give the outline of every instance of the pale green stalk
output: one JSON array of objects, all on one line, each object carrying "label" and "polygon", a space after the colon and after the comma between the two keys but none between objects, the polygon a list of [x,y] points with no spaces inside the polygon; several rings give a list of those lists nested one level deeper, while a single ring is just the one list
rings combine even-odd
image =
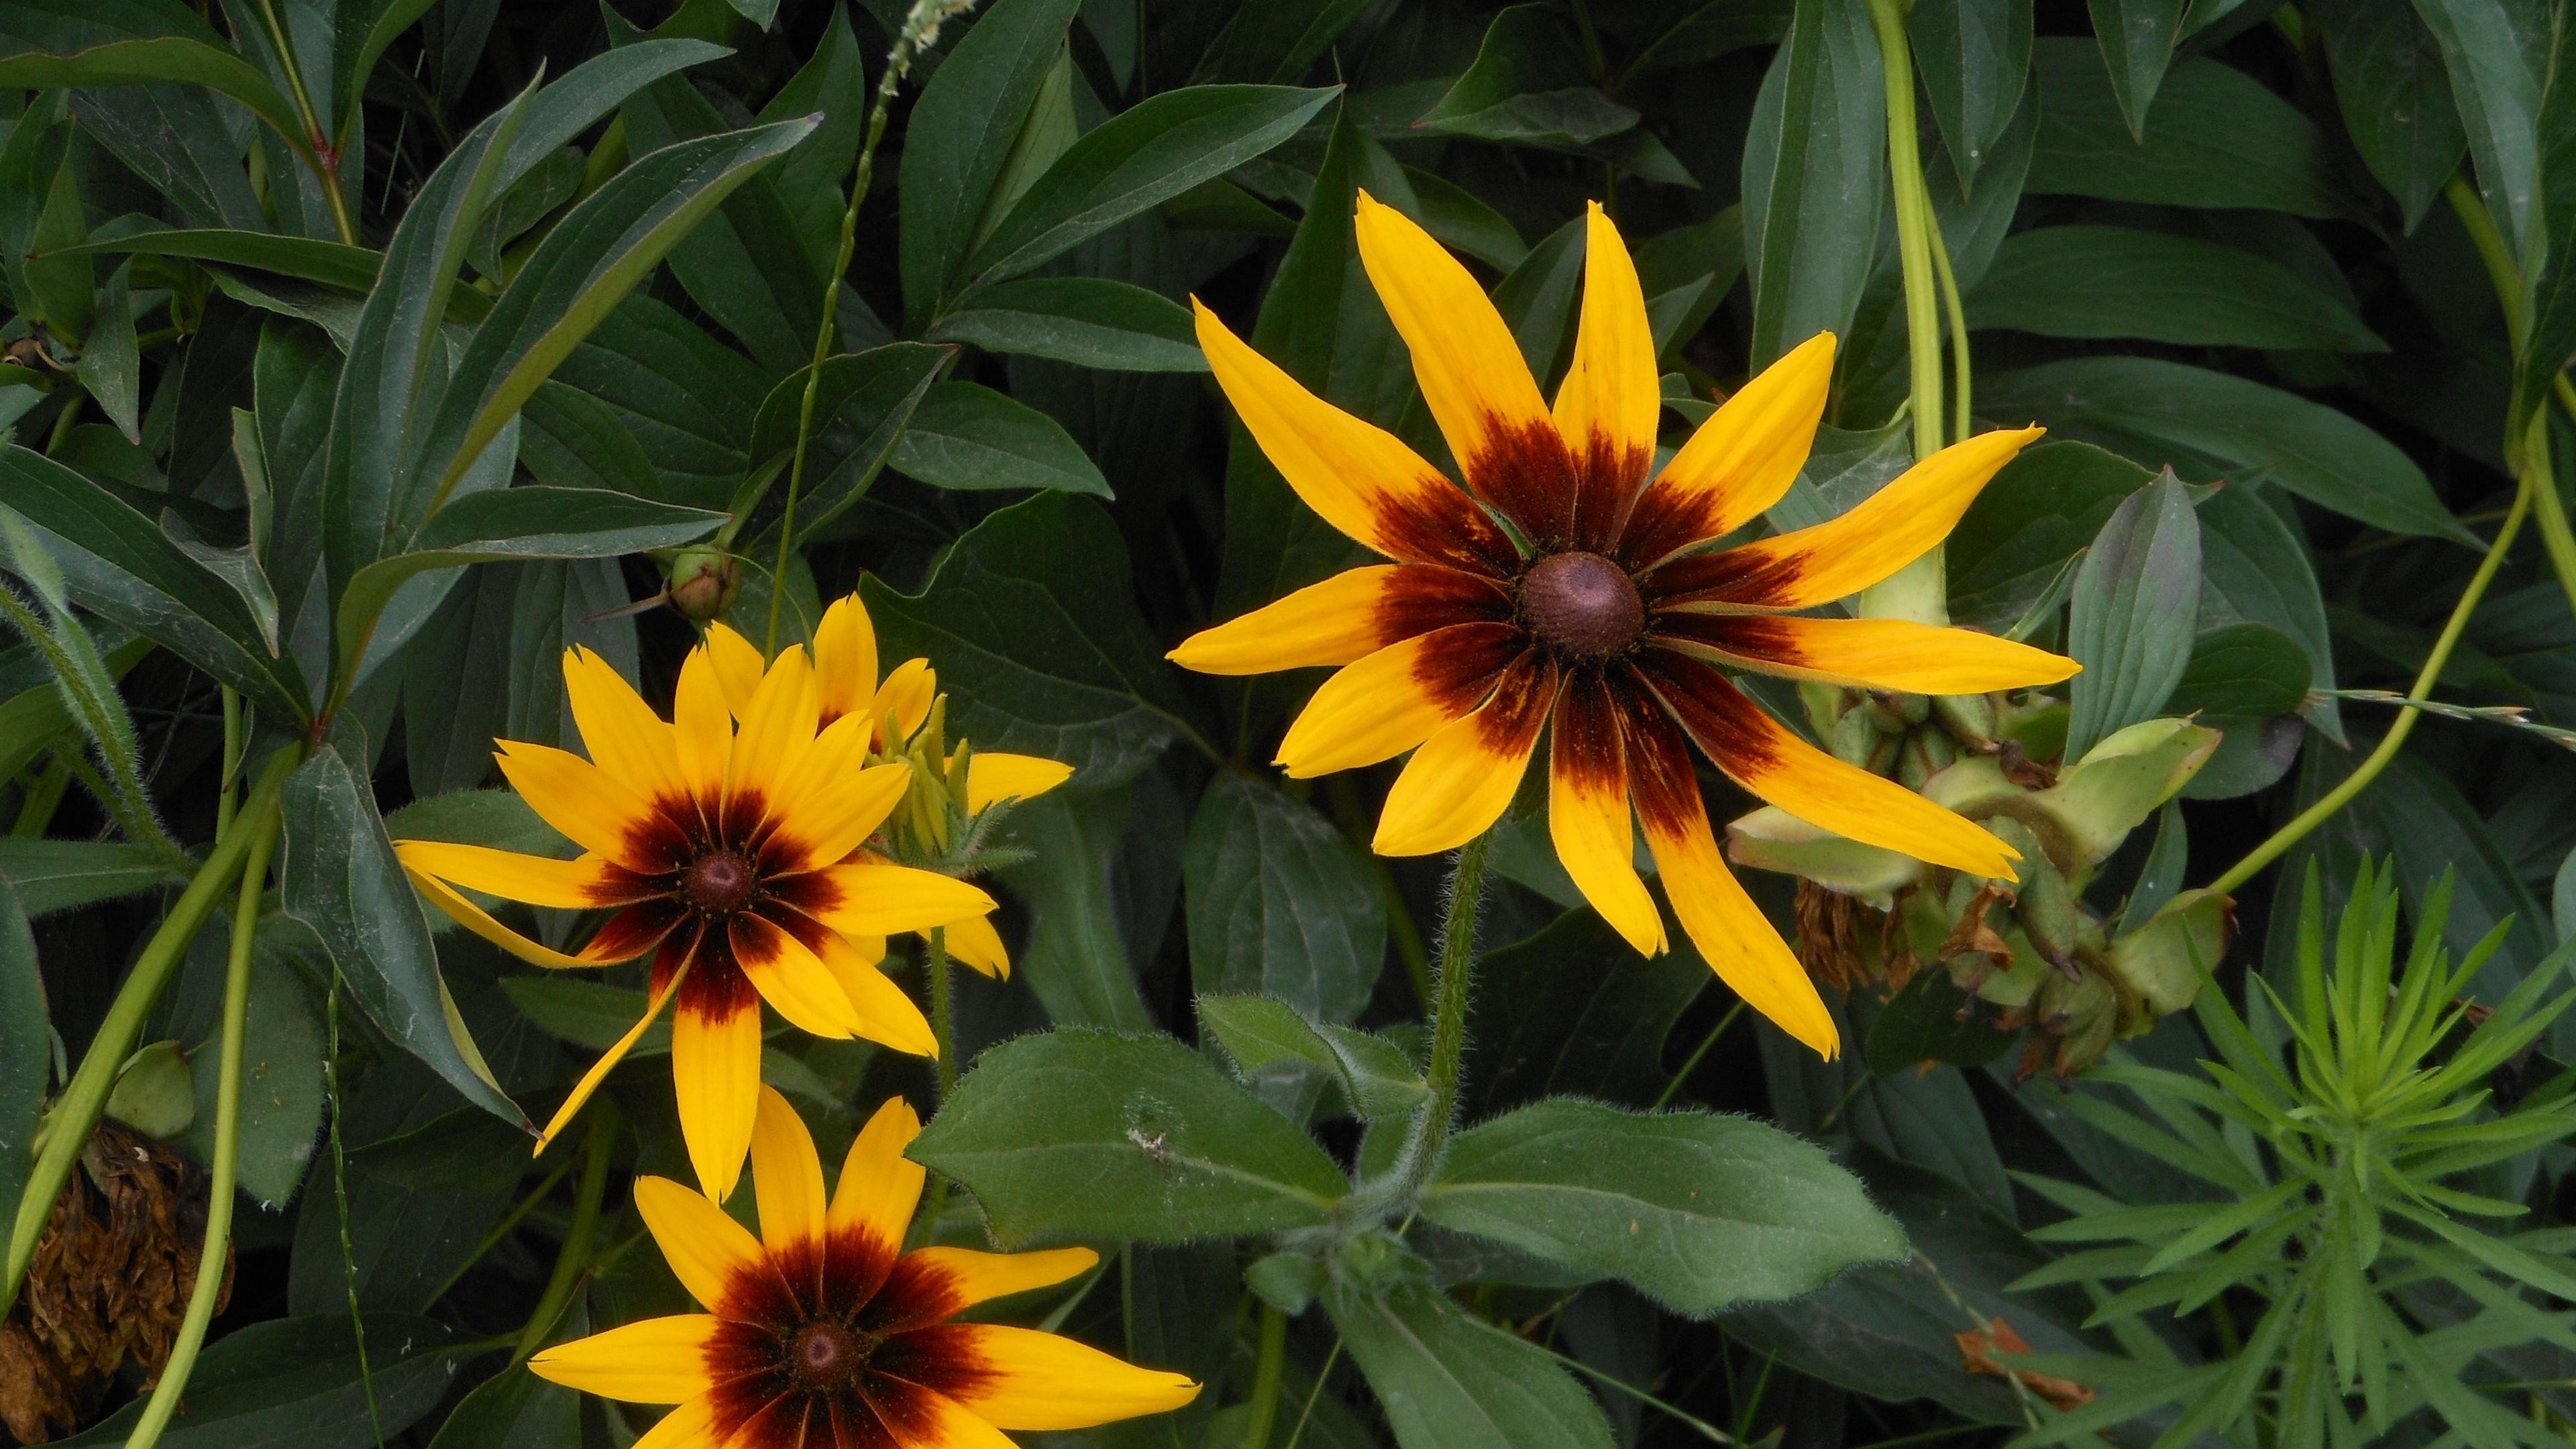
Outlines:
[{"label": "pale green stalk", "polygon": [[1432,1096],[1416,1113],[1389,1183],[1389,1194],[1353,1194],[1371,1205],[1385,1208],[1408,1203],[1439,1167],[1455,1117],[1471,999],[1474,946],[1491,838],[1490,830],[1474,838],[1458,852],[1449,885],[1442,926],[1431,1024],[1433,1035],[1427,1081]]},{"label": "pale green stalk", "polygon": [[1283,1375],[1287,1318],[1283,1310],[1264,1301],[1260,1309],[1255,1379],[1250,1394],[1246,1426],[1238,1449],[1267,1449],[1276,1421]]},{"label": "pale green stalk", "polygon": [[[1922,172],[1911,59],[1905,32],[1902,0],[1870,0],[1869,7],[1882,56],[1886,93],[1888,158],[1903,280],[1911,375],[1911,414],[1916,459],[1927,459],[1943,447],[1942,367],[1939,298],[1935,280],[1930,235],[1932,211]],[[1935,625],[1947,625],[1945,557],[1938,546],[1861,594],[1856,611],[1864,617],[1897,618]]]},{"label": "pale green stalk", "polygon": [[594,1109],[582,1146],[582,1177],[577,1190],[575,1206],[548,1283],[519,1336],[512,1355],[512,1365],[523,1362],[542,1345],[589,1269],[593,1242],[610,1169],[615,1121],[613,1108],[604,1103]]},{"label": "pale green stalk", "polygon": [[[2487,208],[2464,178],[2455,173],[2444,184],[2444,197],[2470,239],[2500,303],[2513,346],[2522,345],[2523,284],[2518,267]],[[2576,536],[2554,484],[2539,490],[2529,501],[2546,554],[2572,609],[2576,609]],[[2522,437],[2506,439],[2507,460],[2520,472],[2525,449],[2538,448],[2545,455],[2549,445],[2547,428],[2538,420]],[[2576,393],[2562,371],[2553,378],[2560,401],[2576,416]],[[2547,471],[2550,460],[2544,455],[2540,464]]]}]

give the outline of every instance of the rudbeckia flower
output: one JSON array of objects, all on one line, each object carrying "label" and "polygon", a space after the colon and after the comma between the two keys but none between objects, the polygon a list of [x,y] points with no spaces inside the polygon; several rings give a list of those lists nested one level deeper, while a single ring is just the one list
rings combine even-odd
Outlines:
[{"label": "rudbeckia flower", "polygon": [[802,1123],[776,1090],[762,1088],[752,1149],[761,1229],[757,1239],[709,1198],[662,1177],[638,1178],[635,1203],[676,1276],[707,1312],[643,1320],[538,1353],[528,1366],[545,1379],[617,1400],[678,1405],[635,1449],[1010,1449],[1001,1429],[1074,1429],[1181,1407],[1200,1391],[1186,1376],[1136,1367],[1064,1336],[1019,1327],[947,1321],[975,1303],[1059,1283],[1094,1266],[1098,1256],[1085,1247],[1007,1255],[936,1246],[905,1254],[899,1248],[924,1182],[924,1169],[900,1156],[920,1125],[908,1104],[891,1099],[862,1130],[827,1201],[818,1154]]},{"label": "rudbeckia flower", "polygon": [[[880,682],[877,640],[862,601],[854,593],[830,604],[815,631],[812,647],[820,721],[827,729],[845,716],[862,715],[871,721],[874,753],[889,760],[904,757],[929,718],[938,695],[936,676],[926,659],[916,658],[895,667]],[[966,752],[967,777],[964,810],[971,817],[1002,801],[1031,799],[1064,782],[1074,772],[1071,765],[1037,756],[979,750]],[[706,645],[728,702],[738,716],[747,708],[764,674],[760,651],[739,633],[718,622],[707,630]],[[946,924],[946,947],[958,961],[991,977],[1008,976],[1008,953],[988,916],[979,915]],[[883,958],[883,937],[857,943],[871,961]]]},{"label": "rudbeckia flower", "polygon": [[[752,1134],[759,1092],[763,1000],[794,1026],[821,1037],[865,1037],[913,1054],[935,1054],[936,1042],[918,1007],[875,967],[884,935],[978,919],[995,905],[983,890],[934,872],[852,857],[905,795],[912,771],[902,763],[868,766],[871,718],[850,714],[822,727],[817,676],[802,647],[789,647],[746,688],[737,726],[710,647],[689,654],[678,678],[673,721],[663,722],[603,658],[569,650],[564,665],[569,703],[590,759],[547,746],[505,740],[497,757],[503,773],[538,815],[583,849],[568,861],[457,843],[399,840],[395,850],[419,889],[469,929],[524,959],[548,967],[599,966],[653,954],[647,1012],[582,1078],[538,1142],[541,1152],[675,996],[671,1057],[682,1129],[699,1181],[719,1200],[731,1192]],[[462,893],[466,889],[538,906],[616,911],[576,954],[556,952],[501,924]]]},{"label": "rudbeckia flower", "polygon": [[1550,722],[1548,821],[1558,855],[1584,896],[1642,953],[1666,948],[1661,916],[1633,866],[1632,804],[1682,927],[1722,978],[1756,1009],[1826,1056],[1838,1050],[1837,1030],[1805,972],[1721,860],[1694,773],[1691,744],[1749,792],[1827,830],[1981,876],[2010,877],[2014,852],[1971,821],[1814,748],[1751,702],[1724,668],[1916,694],[1964,694],[2054,682],[2075,672],[2073,661],[1992,636],[1901,621],[1800,615],[1884,579],[1940,543],[1987,480],[2041,430],[1992,431],[1940,451],[1831,522],[1727,549],[1710,546],[1778,502],[1801,469],[1828,394],[1834,339],[1821,333],[1751,380],[1653,474],[1660,392],[1649,323],[1633,264],[1609,219],[1593,206],[1578,336],[1570,372],[1547,407],[1511,333],[1468,271],[1416,225],[1363,193],[1355,224],[1362,263],[1410,353],[1422,394],[1466,481],[1463,489],[1393,436],[1318,399],[1198,306],[1197,334],[1216,378],[1262,450],[1319,516],[1392,562],[1353,569],[1188,639],[1171,657],[1188,668],[1222,675],[1339,665],[1288,730],[1276,760],[1296,777],[1364,766],[1414,751],[1389,793],[1373,844],[1382,854],[1424,854],[1464,845],[1501,816]]}]

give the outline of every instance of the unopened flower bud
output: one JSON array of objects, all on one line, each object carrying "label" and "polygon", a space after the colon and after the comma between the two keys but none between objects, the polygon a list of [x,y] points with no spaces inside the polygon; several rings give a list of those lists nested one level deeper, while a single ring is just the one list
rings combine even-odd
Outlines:
[{"label": "unopened flower bud", "polygon": [[674,610],[701,624],[720,618],[740,594],[742,582],[739,562],[727,553],[711,548],[693,548],[682,551],[673,561],[668,582],[668,597]]}]

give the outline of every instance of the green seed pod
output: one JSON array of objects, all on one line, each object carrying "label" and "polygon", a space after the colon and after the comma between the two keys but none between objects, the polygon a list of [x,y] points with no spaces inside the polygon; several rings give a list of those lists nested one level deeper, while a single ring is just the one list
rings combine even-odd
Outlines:
[{"label": "green seed pod", "polygon": [[1992,695],[1934,696],[1931,702],[1934,714],[1949,734],[1959,741],[1974,745],[1986,745],[1993,740],[1997,726],[1997,713]]},{"label": "green seed pod", "polygon": [[1835,721],[1827,740],[1831,753],[1843,762],[1865,767],[1877,749],[1882,736],[1865,710],[1856,708],[1845,713]]}]

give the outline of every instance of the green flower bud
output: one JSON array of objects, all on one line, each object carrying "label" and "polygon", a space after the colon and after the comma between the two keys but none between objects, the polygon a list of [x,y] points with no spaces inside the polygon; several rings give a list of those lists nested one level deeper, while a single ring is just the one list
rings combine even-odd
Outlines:
[{"label": "green flower bud", "polygon": [[689,548],[679,553],[673,560],[668,581],[668,597],[673,608],[687,618],[702,623],[720,618],[741,593],[742,580],[739,562],[729,554],[710,548]]},{"label": "green flower bud", "polygon": [[1835,720],[1825,737],[1831,752],[1838,760],[1865,768],[1879,746],[1882,736],[1865,710],[1851,709]]},{"label": "green flower bud", "polygon": [[2232,930],[2233,901],[2227,896],[2201,889],[2178,895],[2141,926],[2110,941],[2108,953],[2111,968],[2141,998],[2154,1016],[2162,1017],[2190,1006],[2202,984],[2202,972],[2217,968]]},{"label": "green flower bud", "polygon": [[2032,802],[2066,833],[2071,849],[2067,870],[2080,876],[2108,857],[2129,833],[2194,776],[2218,746],[2221,732],[2180,718],[2158,718],[2132,725],[2103,740],[2061,776],[2058,786],[2032,796]]},{"label": "green flower bud", "polygon": [[1935,696],[1931,702],[1934,715],[1954,738],[1971,745],[1986,745],[1994,739],[1998,723],[1994,697],[1990,695]]}]

